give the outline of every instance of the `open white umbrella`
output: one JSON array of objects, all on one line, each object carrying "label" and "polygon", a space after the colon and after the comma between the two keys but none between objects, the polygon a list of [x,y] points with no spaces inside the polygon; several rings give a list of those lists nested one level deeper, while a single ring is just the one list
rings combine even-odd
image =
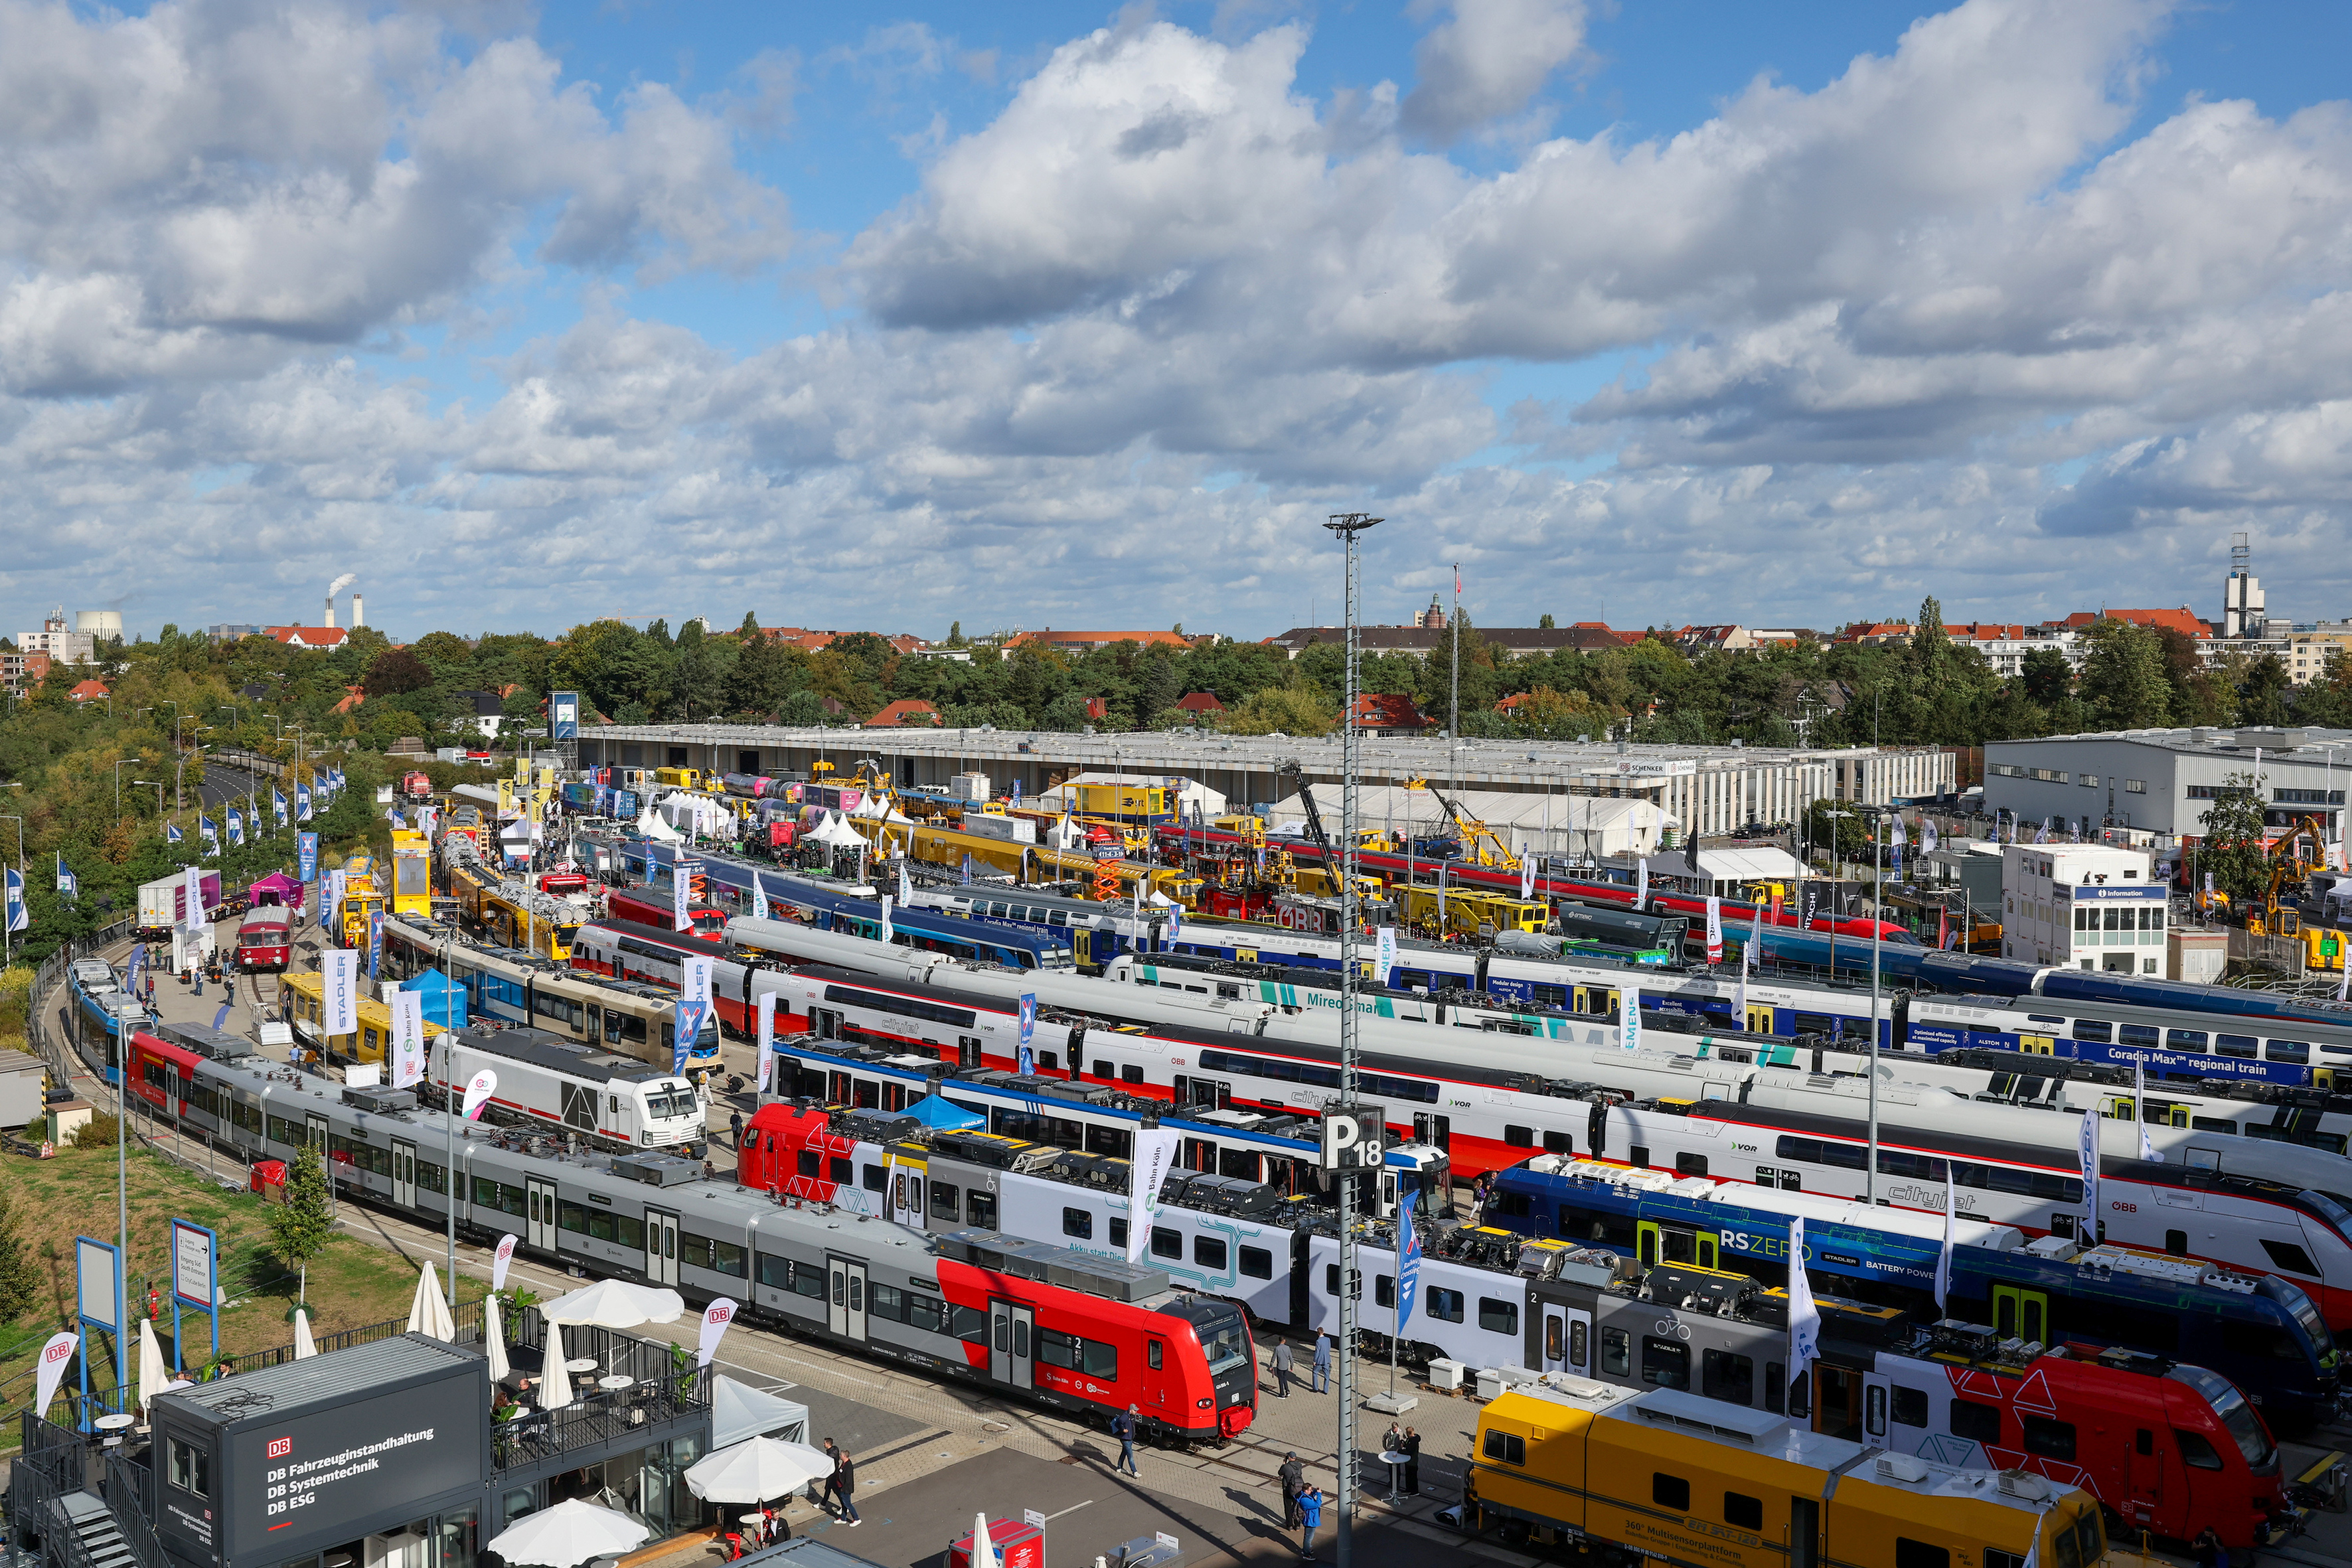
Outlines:
[{"label": "open white umbrella", "polygon": [[298,1307],[294,1319],[293,1351],[294,1359],[308,1359],[318,1354],[306,1309]]},{"label": "open white umbrella", "polygon": [[500,1382],[509,1375],[510,1368],[507,1358],[497,1296],[491,1295],[484,1299],[485,1352],[492,1382]]},{"label": "open white umbrella", "polygon": [[139,1406],[143,1415],[152,1397],[163,1392],[169,1378],[153,1332],[152,1321],[142,1319],[140,1323],[137,1353],[137,1391]]},{"label": "open white umbrella", "polygon": [[667,1289],[642,1286],[608,1279],[562,1296],[541,1308],[542,1319],[552,1328],[558,1322],[593,1325],[611,1329],[629,1329],[646,1323],[675,1322],[686,1310],[680,1293]]},{"label": "open white umbrella", "polygon": [[442,1297],[432,1261],[426,1260],[422,1267],[405,1331],[421,1333],[453,1343],[457,1332],[448,1307]]},{"label": "open white umbrella", "polygon": [[832,1474],[833,1458],[823,1450],[805,1444],[757,1436],[707,1456],[684,1472],[688,1488],[698,1497],[719,1503],[756,1504],[788,1496],[812,1481]]},{"label": "open white umbrella", "polygon": [[530,1515],[486,1543],[487,1550],[499,1553],[508,1563],[542,1568],[574,1568],[599,1556],[625,1554],[641,1545],[650,1532],[646,1527],[619,1512],[574,1499]]}]

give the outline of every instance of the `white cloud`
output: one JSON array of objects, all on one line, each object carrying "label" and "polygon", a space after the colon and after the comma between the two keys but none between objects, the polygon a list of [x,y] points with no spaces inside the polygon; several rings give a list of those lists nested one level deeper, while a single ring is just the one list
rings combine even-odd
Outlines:
[{"label": "white cloud", "polygon": [[1555,71],[1582,52],[1587,20],[1583,0],[1451,0],[1449,18],[1433,28],[1414,51],[1419,82],[1402,105],[1402,121],[1410,133],[1442,144],[1522,110]]}]

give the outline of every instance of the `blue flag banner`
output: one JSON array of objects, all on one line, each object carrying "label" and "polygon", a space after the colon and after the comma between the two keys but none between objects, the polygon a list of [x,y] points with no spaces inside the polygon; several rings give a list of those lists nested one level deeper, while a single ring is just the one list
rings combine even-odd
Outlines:
[{"label": "blue flag banner", "polygon": [[369,919],[369,973],[371,980],[378,979],[383,948],[383,916],[380,909],[371,911]]},{"label": "blue flag banner", "polygon": [[1017,1071],[1024,1076],[1034,1072],[1034,1056],[1032,1045],[1037,1008],[1037,1000],[1034,993],[1024,993],[1019,999],[1019,1040],[1017,1055]]},{"label": "blue flag banner", "polygon": [[184,833],[175,822],[166,822],[166,838],[168,844],[178,844],[184,840]]},{"label": "blue flag banner", "polygon": [[243,816],[241,812],[233,807],[226,812],[227,832],[230,844],[240,847],[245,843]]},{"label": "blue flag banner", "polygon": [[1400,1211],[1397,1224],[1402,1233],[1397,1292],[1398,1322],[1408,1322],[1413,1311],[1417,1295],[1418,1273],[1423,1254],[1416,1226],[1410,1210]]},{"label": "blue flag banner", "polygon": [[57,853],[56,883],[58,891],[63,896],[69,899],[78,899],[79,890],[78,877],[67,865],[60,849]]},{"label": "blue flag banner", "polygon": [[5,872],[5,928],[9,932],[20,931],[28,928],[29,919],[25,896],[25,886],[22,873],[13,868]]},{"label": "blue flag banner", "polygon": [[318,879],[319,867],[320,836],[316,831],[298,834],[299,858],[299,879],[306,884]]},{"label": "blue flag banner", "polygon": [[311,819],[312,812],[310,788],[307,784],[297,783],[295,799],[297,821],[307,822]]},{"label": "blue flag banner", "polygon": [[205,846],[205,855],[209,858],[219,854],[218,828],[212,819],[200,814],[199,827]]},{"label": "blue flag banner", "polygon": [[273,808],[277,826],[281,828],[288,826],[288,801],[283,792],[273,788],[272,796]]}]

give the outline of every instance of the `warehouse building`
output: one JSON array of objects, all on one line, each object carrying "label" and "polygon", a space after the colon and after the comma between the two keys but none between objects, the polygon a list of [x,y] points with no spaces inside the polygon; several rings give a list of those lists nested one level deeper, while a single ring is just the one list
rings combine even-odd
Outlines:
[{"label": "warehouse building", "polygon": [[2210,728],[2200,727],[2074,734],[1987,743],[1984,809],[2012,814],[2030,826],[2048,819],[2055,832],[2084,831],[2102,826],[2143,829],[2160,834],[2203,837],[2203,816],[2216,799],[2249,786],[2259,760],[2261,793],[2269,826],[2283,829],[2307,816],[2320,821],[2330,843],[2342,839],[2345,787],[2352,782],[2352,731],[2291,728]]}]

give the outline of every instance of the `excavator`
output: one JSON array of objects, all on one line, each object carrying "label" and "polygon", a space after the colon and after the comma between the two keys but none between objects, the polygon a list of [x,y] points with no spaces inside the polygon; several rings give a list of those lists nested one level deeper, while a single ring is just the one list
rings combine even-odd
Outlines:
[{"label": "excavator", "polygon": [[[1294,867],[1286,851],[1278,859],[1279,871],[1303,894],[1336,898],[1341,889],[1341,857],[1325,826],[1300,762],[1295,759],[1276,764],[1277,783],[1286,783],[1297,792],[1310,840],[1321,852],[1321,867]],[[1360,874],[1357,879],[1358,899],[1367,904],[1384,899],[1384,888],[1376,877]],[[1385,844],[1376,830],[1366,830],[1358,834],[1359,849],[1380,848]]]}]

